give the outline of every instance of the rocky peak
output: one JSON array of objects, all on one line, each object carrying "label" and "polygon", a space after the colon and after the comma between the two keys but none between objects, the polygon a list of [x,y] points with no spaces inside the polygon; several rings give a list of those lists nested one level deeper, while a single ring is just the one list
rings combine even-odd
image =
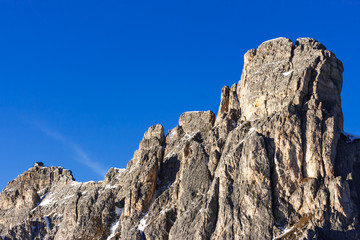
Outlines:
[{"label": "rocky peak", "polygon": [[340,95],[342,84],[342,74],[343,70],[342,63],[337,59],[333,53],[329,51],[321,44],[315,40],[310,38],[299,38],[294,44],[291,40],[284,38],[279,38],[262,43],[257,50],[253,49],[248,51],[243,58],[245,63],[237,94],[241,100],[240,105],[243,120],[253,120],[257,118],[263,118],[282,111],[288,112],[291,108],[295,107],[301,109],[305,107],[310,108],[321,108],[337,117],[339,127],[342,128],[342,119]]},{"label": "rocky peak", "polygon": [[5,239],[207,239],[359,239],[360,177],[360,139],[342,132],[343,122],[340,97],[343,67],[341,62],[319,42],[310,38],[300,38],[294,43],[284,37],[263,42],[257,49],[250,49],[244,56],[244,69],[239,83],[223,87],[217,116],[210,111],[185,112],[180,117],[178,125],[165,136],[163,127],[159,124],[149,128],[125,169],[111,168],[103,181],[82,183],[74,181],[70,171],[55,167],[44,167],[42,163],[38,163],[9,183],[0,196],[0,235]]},{"label": "rocky peak", "polygon": [[179,121],[179,126],[181,126],[185,133],[192,133],[200,131],[200,132],[204,132],[208,131],[213,127],[215,119],[215,114],[211,111],[205,111],[207,112],[199,111],[193,111],[191,112],[186,112],[181,115]]},{"label": "rocky peak", "polygon": [[8,183],[0,196],[0,209],[13,209],[15,206],[17,210],[23,208],[28,209],[34,207],[39,200],[41,195],[46,194],[50,189],[54,185],[65,185],[74,179],[72,175],[71,171],[64,169],[60,167],[46,167],[40,162],[36,162],[33,167],[24,173],[20,175],[14,180]]}]

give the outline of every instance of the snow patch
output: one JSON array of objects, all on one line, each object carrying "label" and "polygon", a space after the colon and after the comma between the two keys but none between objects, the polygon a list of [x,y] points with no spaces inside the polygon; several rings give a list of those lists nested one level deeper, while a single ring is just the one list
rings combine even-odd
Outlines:
[{"label": "snow patch", "polygon": [[[293,231],[294,227],[295,226],[292,226],[288,228],[283,226],[277,222],[275,220],[275,226],[281,231],[280,235],[273,239],[279,240],[277,239],[282,239],[285,235],[291,231]],[[294,234],[296,235],[295,231]]]},{"label": "snow patch", "polygon": [[137,228],[139,231],[143,232],[146,226],[147,226],[146,221],[147,223],[147,213],[140,221],[140,222]]},{"label": "snow patch", "polygon": [[248,132],[248,134],[250,134],[256,131],[256,128],[252,127],[251,127]]},{"label": "snow patch", "polygon": [[112,187],[110,184],[107,184],[105,187],[105,189],[113,189],[117,187],[118,186],[113,185]]},{"label": "snow patch", "polygon": [[343,132],[341,132],[344,136],[348,138],[348,141],[345,142],[350,143],[351,143],[355,141],[356,140],[360,140],[360,136],[357,136],[349,133]]},{"label": "snow patch", "polygon": [[172,137],[176,134],[176,131],[174,130],[170,132],[169,136]]},{"label": "snow patch", "polygon": [[3,235],[1,236],[2,240],[5,240],[5,237],[7,236]]},{"label": "snow patch", "polygon": [[122,172],[126,170],[125,168],[118,168],[114,167],[112,168],[118,171],[116,172]]},{"label": "snow patch", "polygon": [[66,200],[71,198],[76,195],[74,194],[64,197],[63,201],[64,200]]},{"label": "snow patch", "polygon": [[250,135],[257,130],[255,129],[257,128],[251,127],[248,132],[246,136],[238,143],[241,144],[250,137],[248,136]]},{"label": "snow patch", "polygon": [[146,221],[147,223],[148,213],[155,201],[158,196],[159,192],[160,191],[156,189],[153,195],[152,200],[148,209],[148,210],[140,220],[139,224],[137,228],[141,233],[142,236],[143,234],[143,232],[146,226],[147,226]]},{"label": "snow patch", "polygon": [[[30,211],[31,213],[35,211],[40,204],[41,204],[48,194],[48,192],[46,193],[41,197],[39,202],[37,202],[35,207]],[[43,204],[46,205],[46,202]]]},{"label": "snow patch", "polygon": [[71,184],[71,186],[76,186],[84,184],[90,184],[99,183],[103,181],[97,181],[99,182],[91,180],[86,182],[81,182],[73,181],[69,184]]},{"label": "snow patch", "polygon": [[54,219],[58,218],[62,218],[63,216],[63,215],[56,212],[53,214],[53,218],[56,218]]},{"label": "snow patch", "polygon": [[168,159],[176,155],[175,152],[172,151],[166,155],[165,158],[166,159]]},{"label": "snow patch", "polygon": [[111,167],[112,170],[113,168],[116,172],[116,173],[120,175],[121,174],[125,172],[126,170],[126,168],[121,168]]},{"label": "snow patch", "polygon": [[118,220],[111,225],[110,230],[110,234],[107,239],[107,240],[111,240],[114,236],[115,238],[115,231],[118,227],[120,222],[120,217],[124,208],[121,208],[115,207],[115,212],[118,217]]},{"label": "snow patch", "polygon": [[120,222],[120,217],[116,222],[111,225],[110,230],[110,234],[107,239],[107,240],[111,240],[115,235],[115,231],[118,227]]},{"label": "snow patch", "polygon": [[282,235],[280,236],[284,236],[284,235],[289,232],[293,229],[293,226],[289,228],[285,228],[282,232]]},{"label": "snow patch", "polygon": [[44,188],[38,191],[37,192],[38,195],[44,195],[44,193],[47,189],[48,188]]},{"label": "snow patch", "polygon": [[286,72],[282,72],[283,77],[284,76],[287,76],[291,74],[294,70],[293,70]]},{"label": "snow patch", "polygon": [[114,168],[117,172],[117,174],[115,178],[119,180],[120,180],[123,175],[125,174],[126,170],[126,168]]},{"label": "snow patch", "polygon": [[45,206],[53,203],[53,198],[54,198],[53,194],[47,195],[49,194],[46,194],[43,199],[40,203],[39,206]]},{"label": "snow patch", "polygon": [[72,186],[77,186],[83,183],[75,181],[74,181],[72,182],[71,183]]}]

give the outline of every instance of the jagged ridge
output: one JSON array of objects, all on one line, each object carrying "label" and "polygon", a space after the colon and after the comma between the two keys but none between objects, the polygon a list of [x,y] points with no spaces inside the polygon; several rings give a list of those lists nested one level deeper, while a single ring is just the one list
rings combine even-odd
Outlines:
[{"label": "jagged ridge", "polygon": [[163,126],[157,125],[149,128],[133,158],[128,164],[126,170],[110,169],[103,182],[76,183],[70,172],[59,168],[36,165],[7,185],[0,196],[0,234],[5,239],[110,239],[317,239],[359,239],[358,223],[360,187],[359,180],[360,142],[342,134],[343,122],[340,97],[343,67],[341,62],[319,42],[310,38],[301,38],[294,43],[285,37],[264,42],[256,49],[249,50],[244,57],[244,68],[240,83],[222,89],[220,106],[217,116],[211,112],[186,112],[180,116],[179,124],[165,136]]}]

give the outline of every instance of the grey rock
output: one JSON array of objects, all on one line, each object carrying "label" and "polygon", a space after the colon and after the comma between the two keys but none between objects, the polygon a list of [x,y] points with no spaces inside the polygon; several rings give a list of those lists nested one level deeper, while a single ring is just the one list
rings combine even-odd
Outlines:
[{"label": "grey rock", "polygon": [[0,235],[7,239],[121,239],[359,239],[360,175],[360,140],[343,133],[343,119],[340,97],[343,67],[341,62],[319,42],[310,38],[300,38],[294,43],[284,37],[262,43],[257,49],[251,49],[245,54],[243,74],[239,83],[221,90],[220,105],[217,115],[209,111],[186,112],[181,115],[177,126],[164,135],[164,128],[160,125],[151,126],[125,169],[111,168],[102,182],[76,183],[70,171],[54,167],[45,167],[39,162],[7,185],[0,196]]}]

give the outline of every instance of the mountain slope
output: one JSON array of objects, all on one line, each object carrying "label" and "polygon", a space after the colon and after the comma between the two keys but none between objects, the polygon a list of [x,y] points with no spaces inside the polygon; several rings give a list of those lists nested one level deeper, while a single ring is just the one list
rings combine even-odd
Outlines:
[{"label": "mountain slope", "polygon": [[319,42],[310,38],[300,38],[295,43],[285,38],[278,38],[263,43],[256,49],[249,50],[245,55],[243,74],[239,83],[222,89],[220,105],[217,116],[211,112],[187,112],[180,115],[179,124],[165,136],[163,127],[159,125],[150,127],[125,170],[112,168],[102,182],[79,183],[74,180],[70,171],[55,167],[47,167],[37,164],[8,184],[0,196],[0,235],[5,239],[88,239],[345,239],[359,239],[360,142],[343,132],[343,119],[340,97],[343,67],[341,62]]}]

